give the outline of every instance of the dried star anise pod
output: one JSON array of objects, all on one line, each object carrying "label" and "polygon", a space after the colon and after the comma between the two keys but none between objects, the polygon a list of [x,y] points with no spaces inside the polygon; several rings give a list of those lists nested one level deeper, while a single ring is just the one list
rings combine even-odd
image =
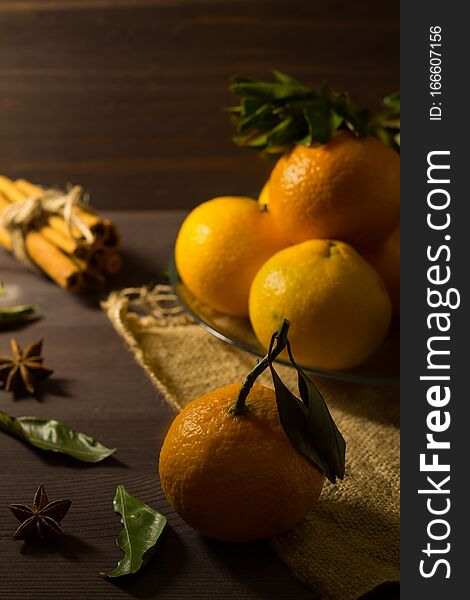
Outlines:
[{"label": "dried star anise pod", "polygon": [[34,497],[32,508],[22,504],[10,504],[9,508],[20,522],[20,524],[14,535],[14,539],[39,539],[52,538],[65,532],[60,522],[65,516],[71,505],[71,500],[60,500],[49,502],[43,485],[41,483]]},{"label": "dried star anise pod", "polygon": [[11,339],[10,342],[12,356],[0,356],[0,382],[4,383],[3,390],[17,392],[26,389],[31,395],[35,392],[37,384],[51,375],[53,371],[43,365],[43,360],[41,353],[43,340],[29,344],[23,351],[15,339]]}]

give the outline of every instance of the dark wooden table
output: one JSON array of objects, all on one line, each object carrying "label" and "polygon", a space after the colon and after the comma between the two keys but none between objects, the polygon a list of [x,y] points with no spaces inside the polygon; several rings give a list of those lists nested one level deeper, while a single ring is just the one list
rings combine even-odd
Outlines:
[{"label": "dark wooden table", "polygon": [[[66,293],[45,279],[28,272],[4,252],[0,250],[0,276],[6,282],[10,302],[35,303],[40,309],[43,318],[13,333],[23,343],[43,337],[47,364],[56,371],[40,397],[15,400],[9,394],[0,391],[0,409],[15,416],[32,415],[44,418],[57,418],[95,437],[106,445],[119,448],[115,458],[90,466],[66,458],[35,450],[4,434],[0,433],[0,462],[2,476],[0,490],[0,598],[7,600],[38,600],[148,598],[168,599],[183,598],[303,599],[315,597],[289,571],[264,542],[252,544],[224,544],[205,539],[192,530],[172,511],[162,493],[156,467],[160,446],[174,413],[158,394],[143,371],[137,364],[98,305],[98,297],[81,298]],[[114,289],[156,281],[168,262],[177,229],[183,212],[116,212],[109,215],[123,231],[125,268],[113,282]],[[112,568],[122,555],[114,543],[121,526],[112,506],[115,489],[122,482],[129,491],[167,515],[169,523],[157,554],[145,570],[133,578],[111,583],[97,573]],[[11,538],[17,522],[6,506],[11,502],[30,503],[39,483],[44,483],[51,499],[70,498],[73,504],[64,522],[67,533],[56,550],[33,548]],[[1,332],[0,353],[6,351],[12,332]]]}]

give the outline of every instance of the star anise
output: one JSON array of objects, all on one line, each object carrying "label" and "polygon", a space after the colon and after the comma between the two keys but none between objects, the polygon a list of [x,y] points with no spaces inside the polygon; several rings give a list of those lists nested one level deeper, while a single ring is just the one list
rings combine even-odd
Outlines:
[{"label": "star anise", "polygon": [[10,340],[12,356],[0,356],[0,382],[3,382],[3,390],[8,391],[18,392],[26,389],[31,395],[35,392],[37,384],[51,375],[53,371],[43,365],[43,359],[41,355],[43,339],[30,344],[23,350],[22,350],[15,338]]},{"label": "star anise", "polygon": [[14,535],[14,539],[39,539],[52,538],[65,532],[60,522],[65,516],[71,505],[71,500],[58,500],[49,502],[43,485],[41,483],[34,497],[32,508],[22,504],[10,504],[9,508],[20,522],[20,523]]}]

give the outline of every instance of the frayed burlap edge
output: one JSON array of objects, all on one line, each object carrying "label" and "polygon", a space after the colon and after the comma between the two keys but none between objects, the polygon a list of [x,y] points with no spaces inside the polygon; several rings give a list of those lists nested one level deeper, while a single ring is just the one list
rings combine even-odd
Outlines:
[{"label": "frayed burlap edge", "polygon": [[[153,371],[150,363],[147,359],[143,350],[137,341],[128,323],[133,320],[137,321],[138,317],[128,312],[129,308],[134,301],[137,306],[142,302],[142,290],[148,290],[148,288],[127,288],[123,290],[112,292],[105,301],[101,303],[102,308],[106,311],[108,317],[116,330],[124,339],[128,345],[138,363],[142,366],[156,388],[176,411],[181,410],[182,406],[170,391],[156,376]],[[187,315],[181,314],[180,324],[192,322]],[[172,320],[162,320],[162,326],[171,326]],[[153,324],[160,322],[152,316],[143,317],[152,320]],[[162,286],[162,290],[168,291],[168,286]],[[177,315],[173,315],[173,319],[177,319]]]}]

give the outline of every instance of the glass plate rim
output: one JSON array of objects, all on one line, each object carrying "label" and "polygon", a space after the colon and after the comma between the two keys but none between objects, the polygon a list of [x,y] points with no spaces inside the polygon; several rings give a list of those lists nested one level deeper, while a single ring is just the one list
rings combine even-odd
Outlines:
[{"label": "glass plate rim", "polygon": [[[240,349],[258,358],[263,358],[263,354],[242,340],[231,338],[219,331],[199,314],[192,309],[178,291],[178,285],[184,285],[177,270],[174,256],[173,254],[168,264],[168,280],[175,295],[186,312],[194,319],[196,323],[202,327],[212,335],[227,344]],[[338,371],[322,370],[311,367],[300,365],[303,370],[318,377],[355,384],[385,387],[399,387],[400,383],[400,378],[374,377],[353,373],[346,371]],[[291,366],[289,362],[279,359],[274,362],[287,366]]]}]

